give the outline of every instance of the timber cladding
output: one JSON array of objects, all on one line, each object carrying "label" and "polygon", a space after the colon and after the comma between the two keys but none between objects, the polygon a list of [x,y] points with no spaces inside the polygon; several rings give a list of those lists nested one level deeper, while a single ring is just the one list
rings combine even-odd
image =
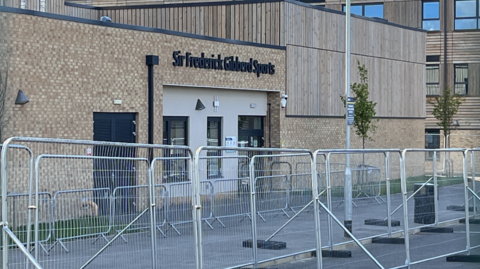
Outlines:
[{"label": "timber cladding", "polygon": [[86,6],[73,5],[67,4],[65,8],[65,15],[97,20],[102,16],[109,16],[113,23],[125,24],[163,29],[207,36],[274,45],[284,45],[283,8],[285,4],[281,1],[259,1],[258,3],[252,2],[247,3],[233,2],[169,5],[138,6],[134,7],[128,6],[93,8]]},{"label": "timber cladding", "polygon": [[[336,13],[331,13],[286,2],[286,16],[287,72],[287,92],[289,96],[287,108],[287,115],[298,116],[344,116],[344,108],[339,96],[345,94],[344,71],[344,57],[345,45],[344,30],[345,26],[344,15]],[[359,82],[357,71],[357,61],[365,65],[369,72],[369,83],[370,99],[377,103],[377,116],[388,117],[405,117],[420,118],[425,117],[425,42],[426,34],[422,31],[415,31],[386,24],[358,18],[352,18],[351,57],[351,83]]]}]

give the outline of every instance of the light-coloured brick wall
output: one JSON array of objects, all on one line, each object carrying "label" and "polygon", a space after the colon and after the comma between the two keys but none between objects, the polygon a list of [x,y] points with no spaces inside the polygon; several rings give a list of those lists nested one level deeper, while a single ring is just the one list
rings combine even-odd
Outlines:
[{"label": "light-coloured brick wall", "polygon": [[[330,149],[345,148],[345,120],[338,118],[307,118],[288,117],[282,118],[281,137],[281,146],[287,148],[304,148],[313,150],[322,149]],[[424,123],[423,119],[381,119],[376,123],[377,127],[376,133],[372,134],[373,141],[365,140],[365,148],[376,149],[391,149],[424,148]],[[351,157],[352,164],[360,164],[362,163],[379,167],[384,166],[383,156],[378,154],[366,155],[364,162],[362,155],[355,155]],[[414,155],[408,164],[409,176],[424,174],[424,155]],[[393,154],[391,156],[392,163],[390,169],[392,178],[400,178],[399,155]],[[362,149],[362,139],[355,134],[355,129],[351,126],[351,149]],[[344,163],[344,158],[337,157],[331,160]]]},{"label": "light-coloured brick wall", "polygon": [[[2,136],[3,140],[11,136],[38,137],[93,140],[93,112],[131,112],[137,114],[137,143],[147,143],[147,88],[148,68],[146,64],[146,55],[159,55],[160,64],[154,67],[155,85],[155,143],[162,143],[163,85],[189,85],[223,89],[278,90],[284,91],[285,71],[285,50],[212,41],[145,31],[129,30],[13,13],[0,13],[0,70],[4,70],[9,63],[9,82],[7,104],[8,119]],[[275,65],[275,75],[262,74],[258,77],[253,73],[178,67],[173,66],[172,52],[180,49],[183,55],[187,51],[198,57],[203,52],[207,55],[238,56],[241,61],[248,61],[251,57],[262,63],[270,62]],[[78,172],[72,174],[68,166],[59,167],[58,162],[46,162],[41,169],[42,190],[54,192],[60,190],[91,188],[93,180],[91,161],[79,162]],[[21,179],[9,181],[9,190],[19,193],[28,191],[28,167],[12,170],[12,178]],[[57,148],[44,148],[42,152],[33,153],[85,154],[85,147],[73,150],[66,146]],[[31,102],[24,105],[13,105],[18,89],[22,89]],[[122,105],[113,105],[114,99],[122,99]],[[138,184],[145,184],[140,177]],[[53,169],[51,173],[45,171]]]},{"label": "light-coloured brick wall", "polygon": [[[2,46],[11,47],[12,51],[7,58],[10,65],[9,95],[14,98],[18,89],[22,89],[31,102],[23,106],[10,106],[14,99],[6,100],[12,115],[3,138],[14,135],[20,136],[49,137],[76,139],[93,139],[93,112],[137,112],[137,142],[147,142],[147,66],[145,62],[145,55],[157,55],[161,58],[159,65],[155,67],[155,143],[162,143],[162,90],[164,84],[188,85],[224,88],[285,90],[285,50],[210,41],[152,32],[121,29],[32,16],[7,13],[0,13],[0,24],[15,27],[2,27],[3,36],[8,36],[9,40],[3,39]],[[259,78],[253,73],[178,67],[172,65],[172,53],[177,50],[187,51],[198,57],[203,51],[207,55],[238,56],[243,62],[253,58],[262,63],[270,62],[275,65],[275,75],[261,74]],[[113,105],[113,99],[123,99],[122,105]]]}]

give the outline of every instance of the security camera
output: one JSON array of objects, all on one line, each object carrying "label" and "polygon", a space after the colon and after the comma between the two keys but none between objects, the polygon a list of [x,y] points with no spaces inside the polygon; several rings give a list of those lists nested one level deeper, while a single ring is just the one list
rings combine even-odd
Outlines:
[{"label": "security camera", "polygon": [[100,20],[103,22],[112,22],[110,17],[106,16],[102,16]]},{"label": "security camera", "polygon": [[282,94],[281,103],[281,107],[283,108],[287,107],[286,106],[288,95],[284,94]]}]

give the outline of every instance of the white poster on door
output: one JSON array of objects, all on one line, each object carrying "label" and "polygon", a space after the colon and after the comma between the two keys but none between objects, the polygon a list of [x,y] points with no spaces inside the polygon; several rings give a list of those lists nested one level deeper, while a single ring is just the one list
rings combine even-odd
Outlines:
[{"label": "white poster on door", "polygon": [[[225,136],[225,146],[228,147],[237,147],[237,145],[236,136]],[[227,150],[226,153],[232,153],[236,151],[231,150]]]}]

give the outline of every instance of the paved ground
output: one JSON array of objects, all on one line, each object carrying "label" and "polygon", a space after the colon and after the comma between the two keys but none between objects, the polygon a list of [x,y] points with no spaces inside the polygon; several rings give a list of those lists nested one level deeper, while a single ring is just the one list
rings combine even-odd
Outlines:
[{"label": "paved ground", "polygon": [[[177,208],[176,222],[173,227],[167,223],[157,227],[166,234],[166,238],[157,232],[155,250],[151,249],[152,239],[146,229],[137,229],[126,234],[115,242],[84,268],[152,268],[152,252],[156,258],[156,268],[195,268],[194,241],[191,223],[180,220],[188,220],[190,210],[188,206],[185,210]],[[231,216],[218,219],[208,218],[211,228],[205,221],[202,232],[203,260],[204,268],[241,268],[243,264],[251,262],[253,255],[252,249],[242,245],[244,241],[251,238],[251,221],[244,213],[249,212],[244,196],[223,200],[223,210],[215,209],[216,212],[227,212]],[[466,241],[465,224],[460,224],[459,220],[465,216],[464,212],[447,210],[448,205],[461,205],[463,201],[463,187],[459,185],[440,188],[439,201],[439,220],[446,226],[453,228],[454,233],[432,233],[418,232],[422,224],[415,222],[414,198],[409,201],[409,227],[417,231],[411,235],[410,248],[411,262],[466,249]],[[267,268],[316,268],[316,260],[311,258],[295,261],[291,258],[286,258],[315,248],[315,241],[312,209],[297,216],[271,240],[287,243],[287,247],[281,250],[259,249],[257,254],[258,260],[283,262],[283,264],[263,264]],[[68,252],[57,243],[49,253],[39,250],[39,260],[44,268],[82,268],[107,242],[102,239],[96,242],[91,238],[63,240]],[[328,246],[331,241],[335,248],[343,248],[352,252],[352,258],[325,258],[323,262],[324,268],[373,268],[377,267],[363,251],[348,242],[339,226],[332,222],[331,230],[325,209],[321,211],[322,246]],[[370,198],[355,201],[353,227],[353,233],[357,238],[371,238],[388,232],[387,227],[381,226],[364,225],[364,220],[382,218],[386,216],[386,202]],[[405,244],[373,244],[365,239],[365,246],[380,263],[386,268],[400,267],[405,264]],[[277,210],[262,213],[257,219],[257,233],[259,239],[266,239],[272,235],[294,215],[300,208],[287,208],[284,212]],[[480,264],[446,262],[444,257],[410,267],[415,268],[480,268]],[[11,249],[9,268],[25,268],[25,260],[18,250]],[[480,225],[470,225],[473,232],[470,238],[472,246],[480,246]],[[338,197],[332,206],[332,211],[339,219],[343,219],[344,205]],[[392,232],[403,231],[402,207],[391,218],[400,221],[400,226],[392,227]],[[257,205],[261,210],[282,205],[274,200]],[[401,196],[393,195],[391,201],[392,211],[401,203]],[[137,227],[149,227],[148,218],[140,218]],[[49,243],[45,243],[46,249],[53,246]],[[472,254],[480,254],[476,248]],[[113,235],[109,235],[107,240],[112,240]],[[157,220],[163,220],[160,213]],[[332,239],[327,236],[331,231]]]}]

